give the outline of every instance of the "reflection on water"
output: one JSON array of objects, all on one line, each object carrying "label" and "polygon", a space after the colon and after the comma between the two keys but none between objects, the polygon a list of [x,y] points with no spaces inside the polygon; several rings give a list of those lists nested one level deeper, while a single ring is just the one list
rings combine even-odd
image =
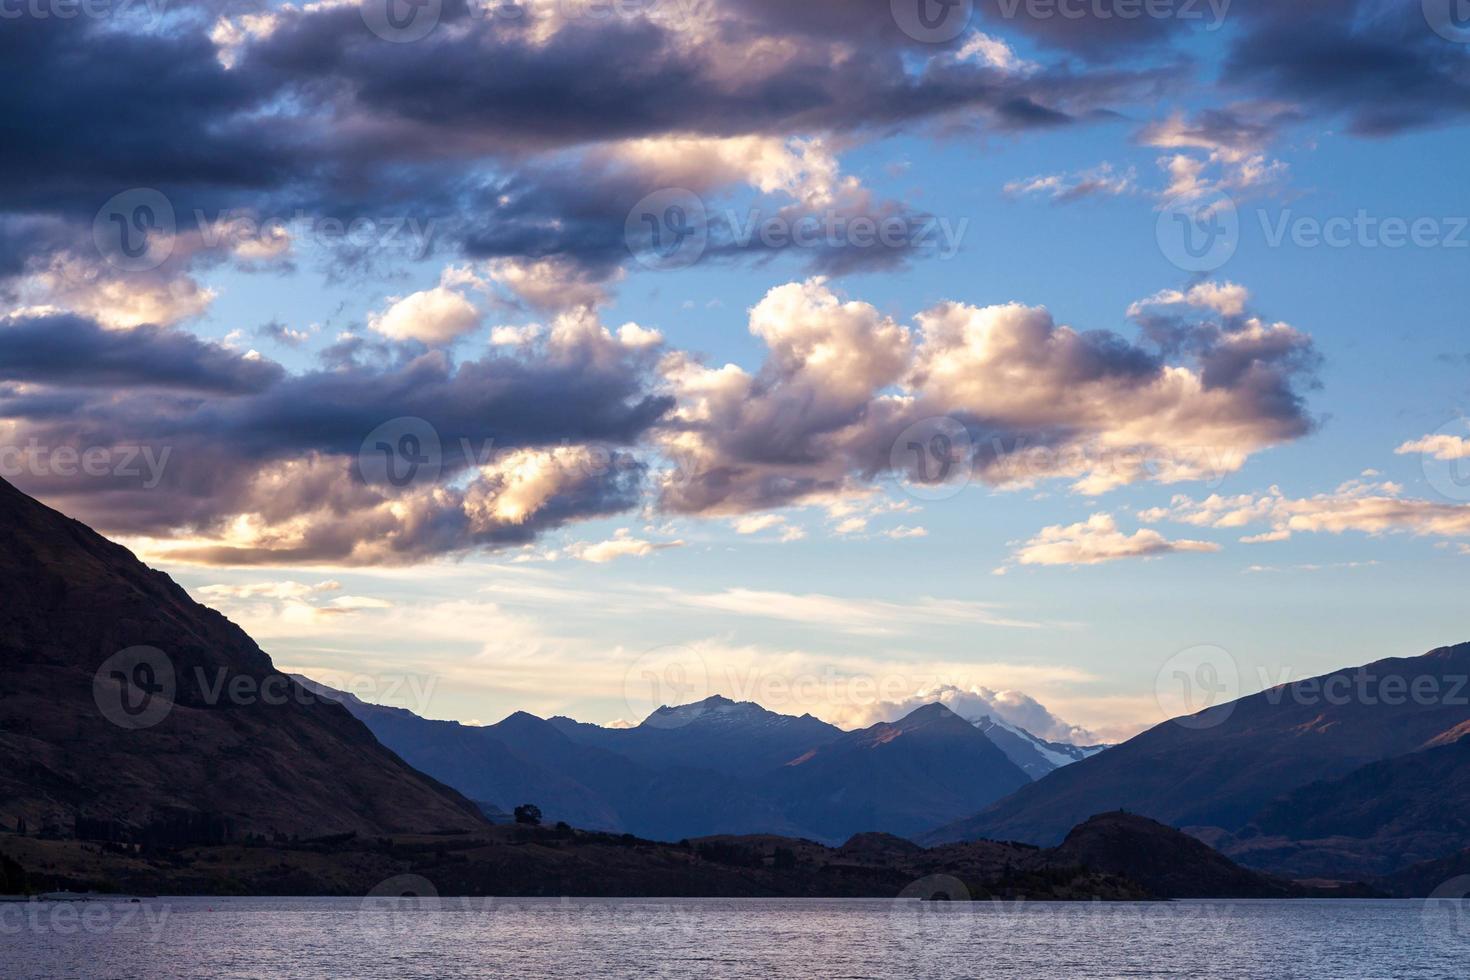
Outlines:
[{"label": "reflection on water", "polygon": [[167,899],[127,902],[0,904],[0,975],[11,978],[318,977],[392,978],[571,977],[989,977],[1414,978],[1460,980],[1470,959],[1470,919],[1462,902],[1378,901],[1247,901],[1092,904],[849,900],[615,900],[404,898],[382,895],[364,899]]}]

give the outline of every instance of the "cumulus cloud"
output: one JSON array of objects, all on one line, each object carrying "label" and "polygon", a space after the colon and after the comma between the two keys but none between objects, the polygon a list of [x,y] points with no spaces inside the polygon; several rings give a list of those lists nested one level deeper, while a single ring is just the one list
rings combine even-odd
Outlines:
[{"label": "cumulus cloud", "polygon": [[481,322],[481,311],[458,289],[453,287],[458,284],[450,273],[446,273],[445,278],[438,286],[401,297],[390,297],[388,309],[369,317],[368,324],[371,329],[393,340],[415,340],[431,346],[445,345],[478,328]]},{"label": "cumulus cloud", "polygon": [[[635,508],[642,500],[645,466],[630,450],[669,408],[669,400],[648,390],[658,342],[639,332],[614,334],[589,315],[559,317],[543,337],[514,351],[456,363],[445,351],[374,349],[352,339],[323,354],[327,367],[290,375],[273,362],[159,327],[113,332],[71,316],[0,319],[0,433],[7,445],[97,451],[119,464],[87,477],[40,462],[6,475],[106,532],[156,538],[178,560],[247,564],[282,562],[404,563],[479,547],[524,545],[547,529]],[[363,470],[383,448],[405,447],[410,478],[399,485]],[[146,472],[126,460],[158,462]]]},{"label": "cumulus cloud", "polygon": [[767,360],[754,374],[734,364],[710,366],[683,352],[670,352],[660,368],[678,406],[660,431],[661,447],[678,465],[662,479],[662,503],[675,512],[735,514],[798,502],[820,502],[859,492],[885,473],[921,479],[911,455],[894,451],[901,434],[936,418],[948,419],[972,447],[961,464],[992,485],[1018,487],[1053,478],[1069,478],[1078,492],[1098,493],[1133,482],[1213,479],[1235,470],[1253,453],[1311,430],[1298,388],[1308,382],[1315,359],[1310,339],[1288,325],[1246,316],[1215,318],[1211,306],[1243,304],[1246,296],[1234,285],[1190,291],[1181,310],[1134,309],[1151,343],[1138,346],[1113,333],[1079,331],[1056,323],[1046,308],[1009,304],[981,307],[947,301],[918,314],[914,331],[863,302],[842,299],[820,278],[774,288],[750,312],[750,330],[767,346]]},{"label": "cumulus cloud", "polygon": [[1032,696],[1017,690],[996,690],[980,685],[962,686],[951,684],[944,684],[922,690],[902,700],[878,702],[869,706],[864,717],[852,719],[861,724],[872,724],[883,721],[894,721],[927,704],[940,703],[964,719],[975,723],[988,717],[1021,728],[1040,738],[1079,745],[1095,745],[1102,740],[1089,730],[1063,721]]},{"label": "cumulus cloud", "polygon": [[1153,529],[1141,529],[1130,535],[1120,530],[1111,514],[1093,514],[1086,522],[1047,527],[1018,547],[1011,557],[1013,563],[1023,565],[1056,566],[1091,565],[1128,558],[1152,558],[1180,552],[1216,552],[1221,546],[1210,542],[1194,540],[1169,540]]}]

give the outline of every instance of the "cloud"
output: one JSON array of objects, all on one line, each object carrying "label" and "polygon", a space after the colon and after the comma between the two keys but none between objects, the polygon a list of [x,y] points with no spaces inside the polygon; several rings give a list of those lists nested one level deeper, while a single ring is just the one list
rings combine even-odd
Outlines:
[{"label": "cloud", "polygon": [[[669,408],[669,400],[649,391],[657,340],[625,331],[629,344],[589,316],[560,316],[542,338],[514,352],[457,362],[445,352],[370,347],[354,340],[324,354],[329,366],[291,375],[274,363],[160,327],[108,332],[76,317],[0,320],[0,433],[8,444],[98,450],[113,460],[161,460],[151,482],[118,466],[87,478],[45,466],[7,475],[107,533],[152,536],[176,559],[217,563],[330,562],[403,564],[448,552],[523,544],[549,528],[632,509],[642,501],[646,465],[628,451]],[[411,432],[425,465],[406,486],[365,478],[360,462],[377,451],[368,437],[384,430],[386,445]]]},{"label": "cloud", "polygon": [[926,446],[938,419],[971,447],[957,463],[991,485],[1020,487],[1055,478],[1071,479],[1077,492],[1097,493],[1138,481],[1174,482],[1220,478],[1261,449],[1298,437],[1312,428],[1298,388],[1310,384],[1315,361],[1311,340],[1288,325],[1245,316],[1220,319],[1195,314],[1198,304],[1233,307],[1247,298],[1236,285],[1192,290],[1184,309],[1155,310],[1150,303],[1133,310],[1150,340],[1142,346],[1103,331],[1081,332],[1057,323],[1045,308],[1008,304],[980,307],[947,301],[916,315],[917,332],[859,301],[842,300],[826,281],[818,278],[773,288],[750,312],[750,330],[768,348],[766,362],[754,373],[733,364],[712,367],[683,352],[669,352],[660,369],[678,406],[658,432],[663,451],[678,464],[661,479],[661,503],[675,512],[731,515],[866,492],[883,476],[923,479],[912,453],[898,451],[900,437]]},{"label": "cloud", "polygon": [[908,603],[896,603],[877,600],[856,600],[814,593],[798,594],[740,588],[714,593],[698,594],[688,593],[672,595],[671,599],[684,605],[745,616],[801,623],[814,627],[864,635],[884,635],[898,633],[905,627],[973,624],[1014,628],[1037,628],[1039,624],[1003,616],[993,604],[955,600],[923,599]]},{"label": "cloud", "polygon": [[1297,533],[1325,533],[1340,534],[1351,531],[1375,535],[1394,533],[1450,538],[1470,536],[1470,505],[1404,497],[1402,487],[1395,483],[1356,480],[1343,484],[1335,491],[1304,498],[1290,498],[1275,486],[1265,495],[1212,496],[1198,501],[1183,495],[1175,496],[1168,507],[1145,510],[1139,516],[1149,522],[1168,520],[1202,527],[1237,529],[1265,523],[1271,528],[1270,533],[1250,536],[1251,542],[1282,541]]},{"label": "cloud", "polygon": [[1055,204],[1064,204],[1095,196],[1120,196],[1133,193],[1136,188],[1136,172],[1131,168],[1118,174],[1110,163],[1104,163],[1091,170],[1038,176],[1009,182],[1003,188],[1005,194],[1010,197],[1043,196]]},{"label": "cloud", "polygon": [[451,277],[446,272],[446,281],[431,289],[413,293],[403,297],[390,297],[390,305],[385,311],[369,316],[368,324],[371,329],[393,340],[416,340],[431,346],[447,345],[481,326],[481,312],[461,292],[450,285]]},{"label": "cloud", "polygon": [[238,395],[260,392],[280,381],[286,372],[275,362],[241,355],[220,345],[203,341],[187,332],[146,325],[129,330],[109,330],[84,317],[60,312],[0,316],[0,379],[81,388],[102,389],[120,386]]},{"label": "cloud", "polygon": [[860,723],[872,724],[882,721],[896,721],[914,710],[927,704],[941,703],[967,721],[976,722],[988,717],[1022,728],[1039,738],[1081,745],[1095,745],[1102,740],[1090,730],[1063,721],[1030,695],[1016,690],[995,690],[981,685],[961,686],[953,684],[942,684],[916,693],[901,700],[880,702],[868,707]]},{"label": "cloud", "polygon": [[567,551],[573,557],[583,561],[600,564],[609,562],[622,557],[644,557],[656,551],[683,546],[683,541],[654,542],[634,537],[625,529],[617,532],[613,538],[594,543],[581,542],[568,546]]},{"label": "cloud", "polygon": [[1185,552],[1217,552],[1221,546],[1210,542],[1194,540],[1168,540],[1152,529],[1140,529],[1130,536],[1120,531],[1114,518],[1107,514],[1098,513],[1091,516],[1087,521],[1065,526],[1059,525],[1047,527],[1019,547],[1010,558],[1013,563],[1023,565],[1058,566],[1092,565],[1121,559],[1158,557],[1162,555]]},{"label": "cloud", "polygon": [[1395,449],[1395,454],[1402,455],[1420,453],[1442,461],[1450,461],[1462,459],[1470,459],[1470,438],[1461,437],[1445,433],[1435,433],[1416,440],[1407,441]]}]

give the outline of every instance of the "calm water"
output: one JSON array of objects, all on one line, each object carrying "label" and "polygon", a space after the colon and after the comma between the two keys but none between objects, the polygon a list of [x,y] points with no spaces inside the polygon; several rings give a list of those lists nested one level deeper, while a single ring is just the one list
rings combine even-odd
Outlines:
[{"label": "calm water", "polygon": [[1461,906],[1410,901],[1183,902],[1166,904],[936,903],[842,900],[190,899],[0,907],[0,975],[7,978],[352,977],[356,978],[611,977],[963,977],[1438,978],[1460,980],[1470,974],[1470,912]]}]

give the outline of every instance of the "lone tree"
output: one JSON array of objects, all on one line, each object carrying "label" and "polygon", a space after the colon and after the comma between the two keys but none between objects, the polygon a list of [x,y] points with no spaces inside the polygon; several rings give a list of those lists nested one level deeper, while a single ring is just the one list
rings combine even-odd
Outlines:
[{"label": "lone tree", "polygon": [[515,807],[514,812],[514,819],[517,824],[525,824],[539,827],[542,819],[542,812],[536,805],[528,803]]}]

